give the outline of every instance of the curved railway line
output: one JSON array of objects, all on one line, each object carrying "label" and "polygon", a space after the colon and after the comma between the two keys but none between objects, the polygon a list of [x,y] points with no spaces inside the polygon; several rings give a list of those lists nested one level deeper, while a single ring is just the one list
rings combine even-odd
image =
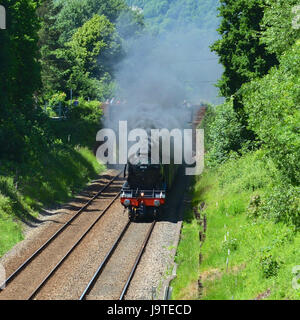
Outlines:
[{"label": "curved railway line", "polygon": [[[158,238],[157,231],[163,227],[161,223],[155,229],[156,221],[129,221],[127,215],[123,214],[124,209],[117,200],[120,196],[123,180],[119,171],[117,174],[109,174],[102,180],[100,191],[92,190],[93,195],[80,207],[75,206],[71,217],[58,228],[53,229],[36,242],[30,250],[34,253],[19,256],[14,263],[15,269],[10,266],[13,271],[4,283],[0,283],[0,300],[20,299],[24,300],[73,299],[84,300],[123,300],[132,297],[132,290],[136,285],[137,280],[142,285],[146,286],[141,271],[150,267],[144,265],[146,260],[149,266],[149,253],[154,250],[150,249],[145,255],[145,259],[141,260],[150,239]],[[197,125],[205,110],[197,112],[194,116],[193,127]],[[172,212],[164,217],[172,223]],[[152,233],[156,234],[151,237]],[[149,247],[153,246],[153,242]]]},{"label": "curved railway line", "polygon": [[[117,183],[122,172],[119,172],[93,196],[66,222],[45,242],[18,267],[5,281],[6,282],[0,284],[0,295],[0,299],[2,299],[2,295],[6,300],[6,292],[9,291],[11,286],[13,287],[15,281],[18,282],[18,278],[22,278],[22,274],[31,269],[35,269],[32,266],[39,257],[43,255],[47,255],[54,260],[58,255],[54,254],[50,247],[53,246],[57,242],[61,242],[57,247],[62,249],[62,243],[64,243],[64,239],[60,239],[69,231],[70,227],[75,226],[77,227],[81,225],[81,221],[77,221],[82,218],[83,213],[87,213],[83,216],[87,220],[92,220],[83,233],[60,259],[50,271],[36,287],[36,289],[26,296],[15,297],[11,296],[8,298],[33,299],[59,267],[82,241],[91,230],[108,211],[110,207],[114,204],[119,197],[121,185],[116,186],[117,191],[114,191],[112,187],[114,183]],[[97,214],[95,219],[95,214],[87,219],[88,212],[87,211],[90,206],[98,199],[102,199],[108,200],[103,194],[110,188],[112,188],[111,192],[113,195],[109,194],[109,197],[113,199],[102,209],[94,210],[102,213]],[[24,283],[21,282],[18,287],[24,287]],[[35,271],[39,270],[38,266]],[[104,196],[100,198],[101,194]],[[20,291],[26,291],[25,289]]]},{"label": "curved railway line", "polygon": [[53,276],[55,272],[62,264],[68,257],[77,247],[90,231],[103,216],[118,198],[120,194],[120,191],[106,208],[103,211],[99,216],[87,229],[84,233],[62,258],[48,274],[34,291],[29,297],[28,300],[32,300],[40,291],[45,285],[49,279]]},{"label": "curved railway line", "polygon": [[[91,198],[66,222],[45,242],[32,254],[6,279],[5,288],[0,291],[0,299],[44,300],[48,297],[52,300],[51,288],[51,284],[48,289],[49,282],[54,281],[60,283],[58,274],[65,265],[73,265],[68,259],[71,259],[72,253],[76,253],[80,246],[92,231],[98,223],[109,211],[112,206],[117,203],[121,192],[119,186],[115,187],[118,191],[111,195],[109,202],[101,209],[96,218],[91,222],[85,228],[81,227],[80,235],[69,244],[64,245],[63,254],[57,254],[57,248],[62,247],[63,239],[61,244],[55,248],[50,248],[55,242],[59,241],[64,234],[72,226],[82,224],[78,220],[83,213],[86,219],[88,213],[87,208],[97,199],[102,195],[105,199],[104,192],[117,181],[121,173],[119,172]],[[93,273],[88,283],[84,285],[80,284],[78,290],[82,290],[81,296],[73,296],[73,299],[85,300],[94,299],[110,299],[121,300],[125,299],[126,293],[134,276],[137,267],[140,262],[155,225],[157,221],[145,222],[133,222],[128,219],[126,214],[126,225],[117,234],[114,244],[105,251],[106,255]],[[52,266],[47,269],[45,263],[36,262],[37,258],[43,255],[47,255],[49,259],[53,260]],[[108,280],[109,286],[114,288],[105,292]],[[31,278],[38,279],[31,285]],[[113,274],[117,274],[121,277],[111,276]],[[114,242],[110,240],[110,245]],[[94,251],[94,256],[98,253]],[[43,271],[44,268],[48,270]]]}]

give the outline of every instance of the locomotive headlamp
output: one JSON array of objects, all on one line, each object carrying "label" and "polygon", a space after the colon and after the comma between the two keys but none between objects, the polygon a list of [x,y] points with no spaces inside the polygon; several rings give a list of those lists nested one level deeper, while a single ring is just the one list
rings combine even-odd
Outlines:
[{"label": "locomotive headlamp", "polygon": [[142,191],[141,196],[142,197],[144,197],[144,193]]},{"label": "locomotive headlamp", "polygon": [[159,207],[160,205],[160,201],[158,200],[154,200],[154,206]]},{"label": "locomotive headlamp", "polygon": [[131,203],[129,199],[125,199],[127,200],[124,200],[124,206],[129,207]]}]

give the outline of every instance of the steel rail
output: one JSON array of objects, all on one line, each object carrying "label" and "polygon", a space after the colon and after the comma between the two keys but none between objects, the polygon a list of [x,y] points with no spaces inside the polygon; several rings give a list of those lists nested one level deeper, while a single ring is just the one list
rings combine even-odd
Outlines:
[{"label": "steel rail", "polygon": [[152,223],[150,228],[146,236],[142,246],[136,259],[128,278],[126,283],[119,298],[119,300],[123,300],[126,293],[128,289],[130,284],[138,265],[139,264],[145,249],[148,243],[153,230],[156,223],[155,219]]},{"label": "steel rail", "polygon": [[90,281],[84,291],[81,295],[79,299],[80,300],[84,300],[88,295],[94,286],[95,283],[101,274],[111,257],[118,245],[121,240],[126,232],[128,228],[131,223],[131,221],[128,221],[128,222],[113,245],[107,254]]},{"label": "steel rail", "polygon": [[91,224],[80,238],[70,249],[64,256],[49,273],[34,291],[29,297],[28,300],[31,300],[35,298],[35,297],[45,285],[48,281],[62,264],[82,241],[87,235],[91,230],[99,221],[105,214],[113,204],[119,198],[121,191],[120,191],[110,203],[102,212],[96,220]]},{"label": "steel rail", "polygon": [[4,290],[7,286],[25,267],[44,250],[52,241],[58,237],[58,235],[62,233],[80,214],[102,193],[120,176],[121,172],[121,171],[112,179],[95,195],[89,200],[88,200],[86,204],[79,209],[72,218],[68,221],[52,236],[38,249],[24,262],[1,284],[0,285],[0,292]]}]

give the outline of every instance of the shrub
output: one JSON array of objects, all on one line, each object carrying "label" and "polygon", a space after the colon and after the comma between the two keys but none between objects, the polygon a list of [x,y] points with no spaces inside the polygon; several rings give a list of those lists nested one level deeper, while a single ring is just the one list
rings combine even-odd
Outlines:
[{"label": "shrub", "polygon": [[259,262],[263,275],[265,278],[269,278],[277,275],[280,268],[280,266],[282,263],[279,259],[274,257],[272,253],[270,248],[265,248],[261,250],[261,254],[260,257]]},{"label": "shrub", "polygon": [[238,246],[238,240],[234,238],[232,239],[224,240],[222,243],[222,250],[226,252],[226,254],[228,250],[233,251],[237,250]]},{"label": "shrub", "polygon": [[294,187],[290,185],[283,184],[281,185],[277,185],[266,194],[258,210],[258,214],[272,219],[278,222],[283,222],[289,225],[294,225],[298,230],[300,227],[300,195],[300,187]]},{"label": "shrub", "polygon": [[223,104],[215,108],[215,114],[210,111],[208,120],[213,121],[210,123],[206,123],[206,127],[209,126],[209,130],[206,133],[206,146],[208,153],[206,159],[208,166],[213,167],[225,161],[231,157],[232,153],[237,152],[241,149],[243,142],[242,133],[243,127],[240,123],[236,114],[233,108],[233,104],[232,99],[231,101]]},{"label": "shrub", "polygon": [[68,117],[72,120],[80,120],[100,123],[100,121],[102,114],[101,103],[98,101],[86,101],[82,98],[77,99],[79,103],[77,106],[73,106],[70,108]]},{"label": "shrub", "polygon": [[300,136],[299,132],[300,114],[300,96],[299,92],[300,80],[300,66],[299,62],[300,50],[300,40],[292,48],[282,56],[279,68],[273,68],[269,74],[261,79],[253,81],[243,87],[243,93],[245,109],[249,116],[249,126],[257,135],[262,142],[266,150],[275,162],[277,166],[293,185],[299,185],[300,179]]}]

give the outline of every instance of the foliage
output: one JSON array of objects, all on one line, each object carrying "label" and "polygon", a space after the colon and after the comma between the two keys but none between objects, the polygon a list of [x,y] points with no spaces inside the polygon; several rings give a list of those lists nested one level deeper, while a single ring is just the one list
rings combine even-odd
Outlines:
[{"label": "foliage", "polygon": [[68,116],[70,121],[80,120],[85,121],[87,121],[91,123],[100,124],[100,120],[103,113],[101,107],[102,105],[97,101],[86,101],[82,98],[79,98],[78,101],[79,104],[76,106],[72,106],[70,109],[69,114]]},{"label": "foliage", "polygon": [[231,238],[233,239],[227,239],[222,242],[222,248],[227,254],[228,252],[229,249],[231,253],[233,251],[234,251],[238,249],[238,240],[235,238]]},{"label": "foliage", "polygon": [[264,145],[266,149],[287,178],[294,184],[299,184],[300,180],[300,172],[299,168],[300,158],[300,137],[299,132],[300,112],[299,108],[300,100],[299,90],[300,82],[300,68],[299,64],[300,46],[299,40],[289,51],[284,54],[280,60],[280,67],[272,69],[270,73],[261,79],[255,80],[243,87],[243,101],[246,111],[249,116],[249,126],[257,135]]},{"label": "foliage", "polygon": [[126,3],[122,0],[73,0],[69,1],[59,0],[55,2],[62,7],[60,11],[57,16],[56,28],[62,32],[58,41],[62,44],[71,40],[74,33],[95,15],[105,15],[110,22],[115,23],[121,12],[126,9]]},{"label": "foliage", "polygon": [[206,149],[208,152],[206,159],[208,166],[215,166],[223,162],[231,156],[232,152],[238,152],[241,148],[243,143],[243,139],[241,135],[243,128],[239,121],[237,116],[233,109],[233,102],[231,101],[226,103],[215,108],[214,112],[209,111],[209,119],[206,119],[206,127],[208,127],[208,131],[205,127],[206,142]]},{"label": "foliage", "polygon": [[44,0],[38,11],[42,23],[42,27],[39,34],[40,38],[40,45],[43,87],[41,96],[45,99],[47,95],[60,91],[66,92],[69,98],[70,89],[78,96],[83,96],[87,99],[96,99],[103,100],[112,96],[115,87],[114,80],[114,67],[122,57],[127,39],[139,33],[143,28],[143,20],[142,16],[128,7],[123,0],[87,0],[81,1],[77,0],[65,1]]},{"label": "foliage", "polygon": [[69,79],[67,82],[67,87],[71,88],[78,94],[91,99],[104,99],[105,93],[99,91],[101,78],[113,72],[112,68],[113,64],[112,61],[117,62],[121,56],[120,41],[115,31],[114,25],[104,16],[95,15],[94,17],[77,30],[73,36],[71,41],[66,44],[66,50],[63,50],[61,55],[67,57],[69,68]]},{"label": "foliage", "polygon": [[292,186],[288,184],[280,183],[273,188],[273,189],[268,191],[257,207],[256,216],[260,216],[269,218],[277,222],[283,222],[289,225],[295,226],[296,228],[300,229],[300,214],[299,216],[300,208],[300,187]]},{"label": "foliage", "polygon": [[6,8],[7,16],[7,29],[0,32],[0,41],[1,45],[0,58],[0,99],[1,103],[0,114],[0,158],[21,159],[24,152],[24,148],[32,127],[34,126],[38,116],[35,111],[35,104],[32,98],[34,94],[40,87],[40,68],[37,62],[38,52],[38,33],[39,23],[35,11],[37,6],[36,1],[30,0],[21,0],[17,1],[5,0],[0,3]]},{"label": "foliage", "polygon": [[222,38],[218,40],[213,44],[212,48],[219,56],[221,62],[225,69],[223,75],[218,84],[221,94],[228,98],[237,93],[243,83],[248,82],[255,78],[266,74],[271,67],[277,64],[276,56],[267,52],[265,45],[260,43],[259,36],[261,29],[260,24],[262,20],[264,12],[264,0],[220,0],[221,4],[219,9],[222,20],[218,31]]},{"label": "foliage", "polygon": [[43,85],[41,89],[41,95],[50,95],[57,91],[61,90],[64,84],[64,77],[62,77],[61,72],[62,68],[65,63],[64,59],[58,57],[56,53],[57,50],[62,48],[58,41],[61,34],[60,30],[55,27],[57,16],[61,9],[61,6],[55,6],[52,0],[43,0],[40,6],[37,11],[38,16],[41,22],[41,27],[39,31],[39,42],[38,42],[40,53],[40,57],[39,61],[41,66],[41,76]]},{"label": "foliage", "polygon": [[218,0],[204,0],[200,1],[186,0],[151,0],[147,1],[143,0],[127,0],[128,5],[133,7],[142,9],[142,12],[151,30],[157,33],[161,33],[175,29],[183,28],[189,24],[201,29],[208,30],[215,30],[217,26],[218,22],[216,11]]},{"label": "foliage", "polygon": [[293,8],[300,4],[298,0],[266,0],[266,7],[264,11],[264,16],[262,22],[262,31],[261,42],[266,44],[268,51],[276,54],[278,58],[296,42],[296,40],[300,38],[300,28],[294,28],[292,24],[294,20],[296,20],[295,12],[293,12]]},{"label": "foliage", "polygon": [[116,22],[118,33],[120,37],[124,40],[123,45],[124,46],[126,46],[128,41],[136,36],[140,35],[143,31],[145,26],[144,17],[139,11],[133,10],[131,8],[127,8],[127,9],[122,10]]},{"label": "foliage", "polygon": [[277,275],[280,267],[280,265],[282,262],[275,258],[273,256],[271,252],[270,248],[265,248],[261,250],[261,254],[259,262],[261,268],[264,276],[265,278],[269,278]]},{"label": "foliage", "polygon": [[[254,152],[248,153],[237,159],[231,159],[217,168],[206,170],[196,182],[193,203],[200,203],[205,202],[205,214],[207,218],[207,229],[206,238],[201,250],[203,259],[198,270],[204,289],[201,299],[206,300],[219,299],[224,300],[275,299],[300,299],[299,291],[293,289],[291,285],[294,276],[291,271],[294,266],[298,264],[299,256],[300,235],[293,225],[289,226],[281,221],[271,220],[266,216],[260,215],[254,219],[247,216],[247,207],[250,201],[259,198],[263,201],[274,188],[281,179],[281,174],[275,166],[272,160],[263,153],[262,149]],[[188,279],[187,272],[183,273],[178,269],[177,278],[183,278],[174,283],[175,298],[180,297],[177,292],[176,283],[183,283]],[[239,214],[229,205],[239,199]],[[182,293],[187,292],[190,286],[190,282],[180,289]],[[292,203],[282,206],[287,208]],[[297,214],[295,206],[293,214]],[[194,238],[198,239],[197,231]],[[184,225],[190,223],[185,221]],[[223,240],[226,234],[226,241]]]}]

